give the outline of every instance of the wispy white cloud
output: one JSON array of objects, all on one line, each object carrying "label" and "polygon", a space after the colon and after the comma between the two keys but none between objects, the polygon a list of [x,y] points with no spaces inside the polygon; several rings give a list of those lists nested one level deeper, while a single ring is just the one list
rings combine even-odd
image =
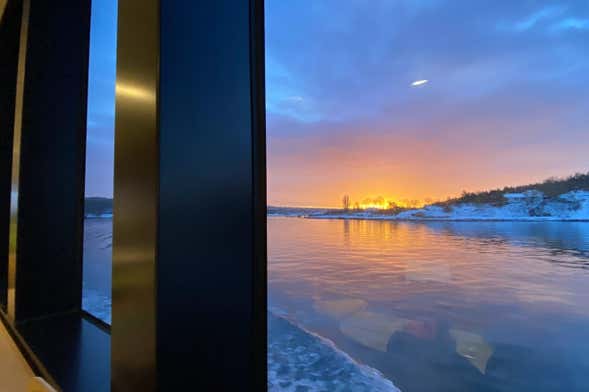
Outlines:
[{"label": "wispy white cloud", "polygon": [[290,96],[286,98],[286,100],[294,102],[303,102],[304,100],[305,99],[301,96]]},{"label": "wispy white cloud", "polygon": [[429,82],[429,80],[425,79],[421,79],[423,80],[417,80],[411,83],[411,86],[415,87],[424,85],[425,84]]},{"label": "wispy white cloud", "polygon": [[509,23],[501,22],[499,25],[500,28],[510,30],[517,32],[524,32],[530,30],[534,28],[541,23],[546,21],[557,17],[567,10],[562,6],[548,6],[539,10],[516,22]]},{"label": "wispy white cloud", "polygon": [[558,31],[573,30],[589,30],[589,19],[571,18],[567,18],[560,21],[552,26],[552,30],[558,32]]}]

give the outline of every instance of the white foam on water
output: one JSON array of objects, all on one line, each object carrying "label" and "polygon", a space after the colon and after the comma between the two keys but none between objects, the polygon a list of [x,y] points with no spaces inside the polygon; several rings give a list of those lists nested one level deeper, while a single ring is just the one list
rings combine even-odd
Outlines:
[{"label": "white foam on water", "polygon": [[377,370],[354,361],[350,356],[336,347],[334,343],[301,327],[283,317],[277,315],[270,312],[268,324],[268,390],[284,392],[320,391],[387,392],[399,392],[398,388]]},{"label": "white foam on water", "polygon": [[83,309],[99,319],[100,319],[106,323],[111,324],[111,315],[112,301],[110,297],[99,293],[98,291],[89,289],[85,289],[83,293],[82,300],[82,309]]}]

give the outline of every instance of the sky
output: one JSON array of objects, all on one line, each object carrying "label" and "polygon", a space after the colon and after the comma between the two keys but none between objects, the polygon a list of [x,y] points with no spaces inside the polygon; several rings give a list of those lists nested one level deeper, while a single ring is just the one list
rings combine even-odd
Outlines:
[{"label": "sky", "polygon": [[88,94],[86,172],[85,193],[87,197],[95,196],[112,197],[113,193],[114,133],[115,88],[116,76],[116,42],[117,20],[117,0],[93,0],[91,12],[90,52]]},{"label": "sky", "polygon": [[[387,200],[437,200],[460,194],[464,190],[473,191],[533,182],[589,170],[589,0],[552,1],[532,0],[505,1],[485,0],[266,0],[266,74],[268,161],[268,204],[274,205],[339,207],[343,194],[349,194],[353,203],[380,196]],[[113,0],[95,0],[94,5],[90,82],[87,195],[112,195],[112,153],[114,93],[115,27],[112,16]],[[428,82],[413,86],[420,79]]]}]

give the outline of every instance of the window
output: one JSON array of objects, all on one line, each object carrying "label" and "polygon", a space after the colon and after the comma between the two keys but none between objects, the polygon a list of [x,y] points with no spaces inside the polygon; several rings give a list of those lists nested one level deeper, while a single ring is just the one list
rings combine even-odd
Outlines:
[{"label": "window", "polygon": [[83,309],[107,323],[111,323],[111,276],[112,254],[112,217],[114,133],[115,88],[116,66],[117,0],[99,0],[92,2],[89,79],[88,88],[87,142],[84,239],[83,290]]},{"label": "window", "polygon": [[336,1],[306,2],[270,0],[266,2],[266,66],[268,158],[268,303],[269,311],[268,364],[270,390],[448,391],[579,390],[585,388],[589,364],[586,332],[589,326],[589,221],[589,136],[586,109],[589,105],[589,8],[584,0],[520,2],[484,1]]}]

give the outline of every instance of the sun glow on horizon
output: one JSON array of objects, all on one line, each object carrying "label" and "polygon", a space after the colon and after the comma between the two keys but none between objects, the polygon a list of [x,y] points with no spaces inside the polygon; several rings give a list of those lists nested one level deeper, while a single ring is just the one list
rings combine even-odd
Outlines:
[{"label": "sun glow on horizon", "polygon": [[[426,198],[426,200],[410,199],[386,198],[379,196],[375,197],[368,197],[360,199],[360,201],[354,199],[350,199],[349,209],[364,210],[388,210],[396,208],[420,208],[437,202],[440,200],[434,200],[430,198]],[[321,209],[339,209],[344,208],[341,197],[339,203],[319,204],[307,203],[303,204],[293,203],[270,203],[267,205],[275,207],[298,208]]]},{"label": "sun glow on horizon", "polygon": [[[425,200],[411,199],[402,199],[391,197],[375,196],[377,197],[368,197],[364,198],[360,201],[355,201],[350,199],[350,208],[362,210],[388,210],[398,208],[420,208],[434,202],[430,197]],[[342,206],[345,208],[343,201],[342,197]]]},{"label": "sun glow on horizon", "polygon": [[[421,206],[460,197],[464,191],[479,192],[541,181],[552,176],[567,176],[578,171],[586,172],[589,143],[586,130],[586,72],[589,56],[577,34],[581,34],[581,14],[572,9],[560,19],[535,21],[536,12],[545,8],[505,1],[499,12],[482,12],[489,4],[445,8],[446,1],[429,1],[427,7],[415,4],[414,14],[408,15],[405,1],[382,4],[341,2],[315,7],[276,0],[270,3],[266,66],[267,184],[269,205],[334,209],[342,209],[342,195],[350,195],[350,208],[386,209],[393,204],[399,207]],[[304,21],[294,35],[291,25],[281,22],[293,18]],[[439,36],[448,33],[452,38],[452,45],[441,45]],[[518,23],[534,20],[525,32],[518,30]],[[337,22],[324,23],[337,8]],[[449,25],[439,25],[439,18],[448,18]],[[534,59],[534,71],[530,72],[528,59]],[[364,201],[383,195],[383,201]],[[550,9],[550,0],[538,0]],[[588,0],[570,0],[580,6]],[[554,47],[569,49],[555,52]]]}]

